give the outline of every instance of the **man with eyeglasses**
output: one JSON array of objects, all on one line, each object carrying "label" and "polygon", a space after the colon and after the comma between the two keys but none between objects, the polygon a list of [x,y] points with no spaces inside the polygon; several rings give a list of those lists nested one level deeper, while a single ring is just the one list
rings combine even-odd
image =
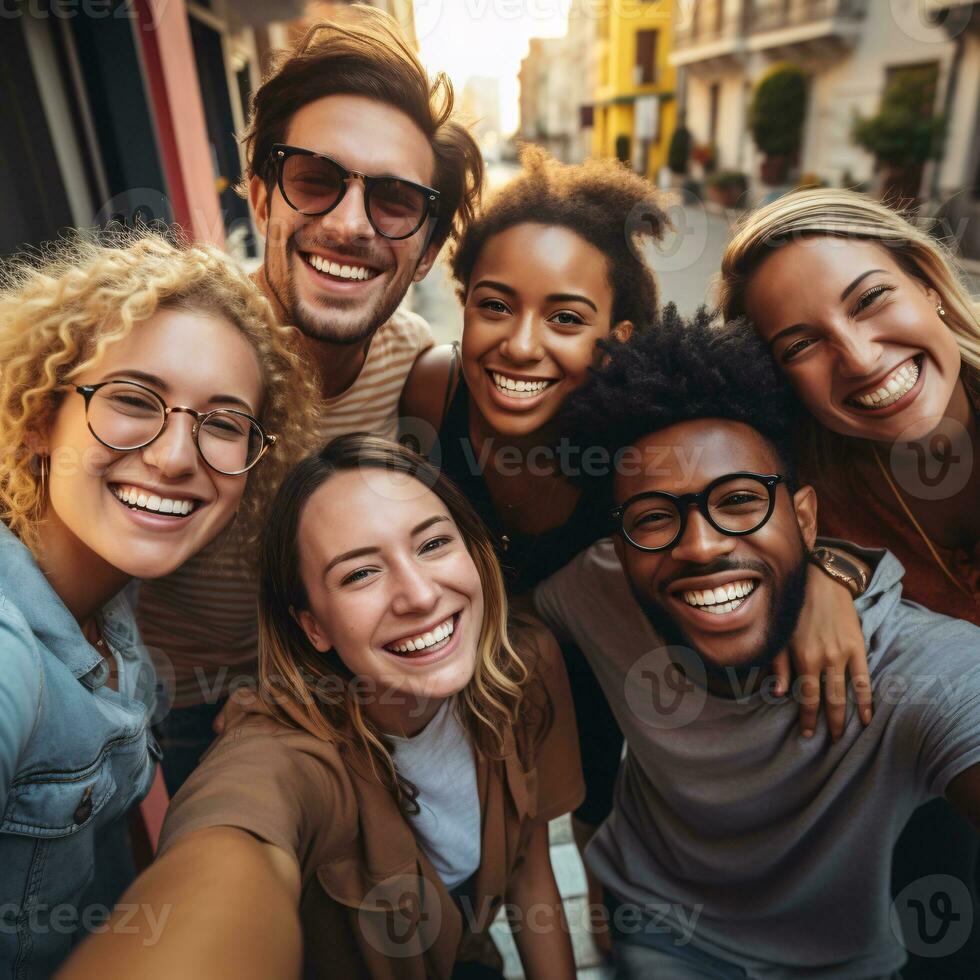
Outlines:
[{"label": "man with eyeglasses", "polygon": [[863,626],[876,705],[867,728],[849,703],[843,735],[834,743],[822,721],[811,739],[797,734],[793,698],[774,695],[771,661],[786,645],[805,600],[805,569],[815,544],[817,503],[813,489],[795,482],[795,404],[751,326],[714,326],[706,313],[686,323],[668,306],[659,328],[609,348],[605,365],[569,402],[567,425],[580,446],[602,447],[614,461],[612,535],[538,587],[534,604],[555,632],[576,642],[589,658],[627,740],[611,816],[596,833],[586,860],[607,890],[618,976],[626,978],[873,978],[897,976],[908,951],[946,957],[969,941],[973,915],[969,868],[917,882],[891,906],[890,875],[894,843],[915,807],[942,796],[980,828],[980,629],[901,600],[902,567],[890,553],[856,549],[874,571],[854,604]]},{"label": "man with eyeglasses", "polygon": [[[318,370],[322,393],[318,437],[325,443],[337,435],[362,430],[392,439],[397,435],[399,395],[415,359],[434,342],[423,318],[399,308],[410,286],[427,275],[450,231],[469,220],[482,183],[483,163],[473,136],[452,118],[452,90],[443,75],[432,82],[392,19],[377,11],[363,10],[352,23],[320,25],[309,31],[256,92],[246,140],[246,184],[257,227],[266,240],[263,266],[254,277],[283,322],[297,327],[305,354]],[[168,790],[175,794],[213,738],[212,725],[229,690],[249,680],[257,652],[255,576],[221,540],[173,575],[140,587],[139,622],[145,643],[170,662],[176,682],[173,709],[162,724],[163,768]]]}]

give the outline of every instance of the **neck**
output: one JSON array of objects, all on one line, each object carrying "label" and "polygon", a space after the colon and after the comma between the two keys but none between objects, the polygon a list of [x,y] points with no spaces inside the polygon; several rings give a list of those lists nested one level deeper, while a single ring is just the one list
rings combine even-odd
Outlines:
[{"label": "neck", "polygon": [[[357,344],[336,344],[308,337],[297,330],[301,355],[313,362],[316,367],[321,386],[321,393],[324,398],[334,398],[344,393],[356,380],[365,363],[372,336]],[[264,268],[260,268],[253,275],[253,280],[260,288],[272,306],[274,314],[280,324],[291,325],[292,318],[271,287],[265,274]]]},{"label": "neck", "polygon": [[446,699],[402,693],[399,698],[377,699],[365,706],[365,713],[383,733],[403,737],[412,737],[422,731],[434,717]]},{"label": "neck", "polygon": [[731,667],[719,670],[711,669],[707,672],[705,686],[710,693],[720,697],[732,700],[740,700],[753,694],[760,690],[768,679],[774,676],[771,665],[737,669]]},{"label": "neck", "polygon": [[469,438],[478,457],[485,443],[490,442],[494,450],[513,448],[520,454],[522,468],[529,453],[540,446],[549,450],[549,455],[536,461],[537,472],[532,475],[546,475],[550,477],[558,475],[557,469],[550,469],[546,474],[539,471],[551,458],[551,451],[557,441],[557,434],[554,424],[550,423],[523,436],[507,436],[495,431],[480,412],[471,397],[469,404]]},{"label": "neck", "polygon": [[84,631],[90,629],[96,616],[103,606],[130,581],[131,576],[107,562],[81,542],[57,517],[49,507],[40,527],[40,540],[36,556],[38,565],[55,592]]}]

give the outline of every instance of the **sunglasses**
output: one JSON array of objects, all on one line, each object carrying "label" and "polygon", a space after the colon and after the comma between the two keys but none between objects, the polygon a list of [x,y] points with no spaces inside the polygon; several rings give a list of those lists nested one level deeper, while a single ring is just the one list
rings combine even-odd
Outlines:
[{"label": "sunglasses", "polygon": [[347,169],[335,160],[307,149],[283,144],[273,144],[271,154],[277,185],[284,200],[293,210],[310,217],[323,216],[336,208],[344,196],[352,179],[363,180],[365,212],[372,227],[379,235],[392,240],[403,240],[416,233],[429,217],[438,217],[440,195],[436,189],[392,176],[375,177]]}]

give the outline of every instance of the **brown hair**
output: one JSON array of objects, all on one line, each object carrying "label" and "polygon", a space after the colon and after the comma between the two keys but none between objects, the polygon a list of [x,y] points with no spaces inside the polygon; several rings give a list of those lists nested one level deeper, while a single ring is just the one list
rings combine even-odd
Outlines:
[{"label": "brown hair", "polygon": [[364,713],[359,690],[350,671],[333,651],[322,653],[314,648],[293,614],[310,607],[300,573],[297,534],[302,513],[312,494],[338,472],[374,468],[410,475],[428,487],[446,506],[478,570],[485,602],[474,675],[458,697],[457,713],[478,751],[491,758],[500,758],[505,750],[504,732],[545,712],[544,732],[550,720],[551,702],[539,700],[539,684],[528,684],[533,673],[511,643],[505,587],[489,533],[463,494],[424,458],[398,444],[361,432],[336,438],[318,452],[306,458],[287,475],[271,507],[260,547],[259,638],[259,696],[282,721],[300,726],[364,760],[406,812],[414,812],[414,788],[397,775],[389,742]]},{"label": "brown hair", "polygon": [[247,164],[242,188],[256,174],[269,186],[275,177],[270,161],[272,145],[285,141],[291,119],[300,108],[325,96],[338,94],[361,95],[395,107],[409,117],[428,139],[435,158],[434,188],[440,192],[440,208],[431,241],[440,246],[454,229],[459,230],[470,221],[482,187],[484,167],[480,150],[467,128],[452,119],[454,102],[453,86],[445,73],[439,72],[432,81],[392,17],[378,10],[360,6],[356,22],[349,24],[324,22],[311,27],[293,49],[283,52],[252,99],[252,116],[244,137]]},{"label": "brown hair", "polygon": [[607,278],[613,292],[612,325],[627,319],[638,329],[654,321],[658,313],[658,290],[654,273],[640,252],[642,239],[660,239],[669,224],[657,188],[616,160],[591,160],[579,165],[564,165],[538,147],[526,144],[521,151],[522,172],[495,193],[472,224],[464,231],[453,252],[451,262],[461,301],[465,303],[473,268],[489,238],[521,223],[565,226],[607,256]]}]

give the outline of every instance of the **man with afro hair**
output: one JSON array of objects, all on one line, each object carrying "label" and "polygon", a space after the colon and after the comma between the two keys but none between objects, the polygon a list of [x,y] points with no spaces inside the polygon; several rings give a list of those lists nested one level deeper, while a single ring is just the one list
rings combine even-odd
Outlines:
[{"label": "man with afro hair", "polygon": [[[864,560],[872,574],[854,603],[868,648],[869,671],[879,702],[867,728],[850,706],[842,736],[833,743],[823,720],[809,739],[797,733],[793,700],[775,693],[771,662],[787,643],[805,599],[808,561],[816,543],[815,491],[796,482],[794,439],[797,408],[765,348],[746,324],[717,325],[705,311],[686,322],[669,306],[657,328],[607,348],[601,366],[569,402],[565,426],[580,448],[601,447],[612,461],[612,538],[599,542],[537,588],[534,605],[560,638],[575,641],[589,658],[627,740],[611,815],[594,836],[586,860],[607,891],[619,974],[625,978],[873,978],[897,976],[909,949],[940,935],[939,956],[967,941],[973,916],[968,888],[956,878],[919,882],[917,893],[890,909],[889,880],[894,843],[913,809],[932,797],[944,797],[980,827],[980,629],[902,600],[902,567],[891,554],[834,542]],[[928,927],[916,923],[916,910],[932,910]]]}]

